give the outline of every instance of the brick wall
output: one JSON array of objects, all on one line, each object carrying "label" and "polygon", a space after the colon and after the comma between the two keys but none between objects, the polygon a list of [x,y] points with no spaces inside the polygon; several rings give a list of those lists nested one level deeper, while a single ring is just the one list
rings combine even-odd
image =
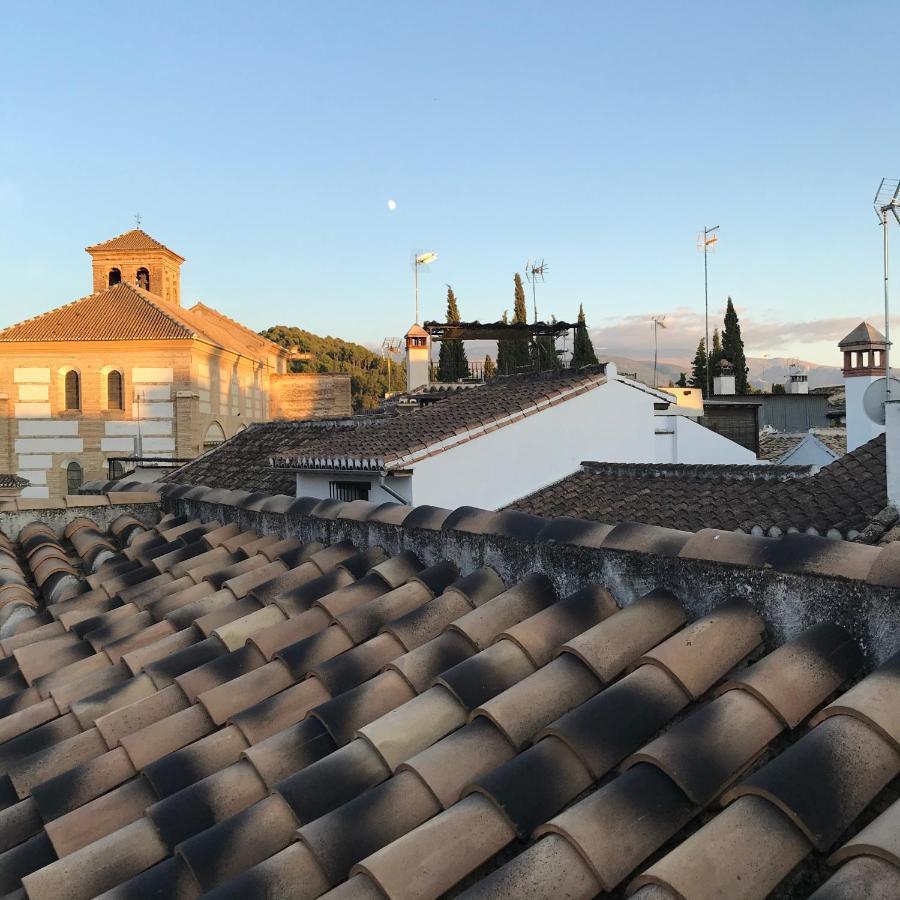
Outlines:
[{"label": "brick wall", "polygon": [[351,415],[350,375],[342,373],[304,373],[297,374],[271,375],[270,380],[270,418],[294,419],[333,418]]}]

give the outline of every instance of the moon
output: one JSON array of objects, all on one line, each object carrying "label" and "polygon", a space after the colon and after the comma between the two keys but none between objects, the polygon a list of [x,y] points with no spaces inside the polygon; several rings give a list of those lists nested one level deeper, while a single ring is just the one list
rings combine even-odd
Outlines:
[{"label": "moon", "polygon": [[387,206],[390,211],[394,211],[396,209],[397,205],[396,201],[392,199],[387,201]]}]

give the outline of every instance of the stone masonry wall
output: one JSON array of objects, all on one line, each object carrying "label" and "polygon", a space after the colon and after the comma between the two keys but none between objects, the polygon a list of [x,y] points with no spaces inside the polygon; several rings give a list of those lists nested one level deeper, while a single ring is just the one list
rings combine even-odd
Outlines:
[{"label": "stone masonry wall", "polygon": [[292,374],[270,375],[270,404],[271,418],[296,419],[338,418],[351,415],[350,375],[343,373],[298,373]]}]

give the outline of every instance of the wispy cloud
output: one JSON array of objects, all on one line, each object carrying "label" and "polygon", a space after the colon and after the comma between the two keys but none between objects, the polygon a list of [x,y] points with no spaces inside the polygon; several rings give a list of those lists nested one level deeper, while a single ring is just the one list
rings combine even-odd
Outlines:
[{"label": "wispy cloud", "polygon": [[[837,343],[864,318],[881,329],[883,318],[876,313],[868,316],[851,316],[791,321],[759,320],[744,314],[738,309],[747,356],[794,356],[830,365],[839,365]],[[653,354],[653,337],[650,312],[617,318],[609,318],[593,325],[589,330],[594,344],[602,353],[645,359]],[[692,357],[704,332],[704,316],[693,309],[678,308],[665,314],[665,330],[659,330],[659,355],[664,360],[681,361]],[[710,330],[721,325],[724,314],[724,309],[710,312]]]}]

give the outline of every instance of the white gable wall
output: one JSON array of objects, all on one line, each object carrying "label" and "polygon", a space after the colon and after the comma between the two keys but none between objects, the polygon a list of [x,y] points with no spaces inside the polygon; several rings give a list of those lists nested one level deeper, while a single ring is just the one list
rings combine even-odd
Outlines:
[{"label": "white gable wall", "polygon": [[548,409],[415,464],[412,488],[412,502],[416,505],[429,504],[451,508],[466,505],[495,509],[567,476],[578,469],[583,459],[616,462],[655,462],[654,437],[654,396],[613,380],[598,387]]}]

